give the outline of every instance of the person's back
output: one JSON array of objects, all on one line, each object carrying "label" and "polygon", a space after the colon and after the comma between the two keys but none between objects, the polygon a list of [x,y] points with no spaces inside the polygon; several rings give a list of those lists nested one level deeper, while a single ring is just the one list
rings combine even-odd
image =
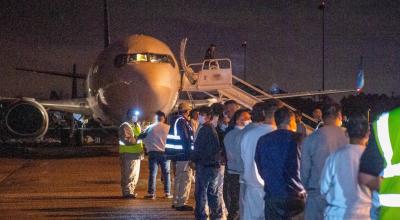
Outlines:
[{"label": "person's back", "polygon": [[279,129],[261,137],[258,142],[255,156],[255,160],[260,175],[265,182],[264,190],[265,192],[265,219],[292,219],[304,210],[305,198],[306,193],[300,179],[299,167],[300,165],[300,154],[299,143],[301,138],[301,134],[295,133],[296,129],[296,125],[294,113],[290,110],[286,108],[280,108],[275,113],[275,121]]},{"label": "person's back", "polygon": [[269,196],[274,197],[279,197],[283,198],[291,196],[299,196],[297,194],[306,193],[300,180],[300,150],[297,142],[300,140],[300,134],[284,129],[279,129],[263,136],[259,139],[255,156],[255,160],[260,174],[265,182],[264,190],[269,192]]},{"label": "person's back", "polygon": [[370,209],[372,205],[371,198],[371,192],[367,186],[359,184],[358,173],[359,175],[360,160],[363,153],[366,148],[369,136],[369,124],[367,119],[362,114],[354,113],[349,119],[347,126],[347,133],[350,139],[350,143],[344,146],[328,157],[325,164],[321,175],[320,192],[325,197],[327,204],[324,214],[324,218],[327,220],[334,219],[370,219]]},{"label": "person's back", "polygon": [[326,197],[327,205],[325,212],[325,216],[333,218],[356,219],[370,219],[371,197],[371,192],[366,186],[358,184],[358,178],[360,159],[363,152],[357,145],[348,144],[329,156],[321,176],[321,193]]},{"label": "person's back", "polygon": [[324,126],[313,133],[305,139],[302,145],[302,159],[301,174],[303,183],[306,189],[318,189],[319,187],[320,176],[326,159],[330,155],[328,154],[335,152],[339,148],[344,145],[348,143],[348,137],[346,137],[344,128],[335,126]]},{"label": "person's back", "polygon": [[301,155],[301,180],[307,192],[307,197],[305,211],[305,219],[307,220],[322,219],[325,206],[325,202],[319,192],[319,185],[321,173],[326,159],[330,153],[335,152],[340,147],[349,143],[348,137],[345,134],[345,130],[341,127],[342,121],[341,107],[337,104],[330,104],[323,107],[323,116],[324,126],[320,128],[306,138],[302,144]]},{"label": "person's back", "polygon": [[150,126],[146,132],[147,134],[146,138],[144,138],[143,143],[144,141],[147,152],[152,151],[157,151],[164,152],[165,150],[165,146],[170,127],[170,126],[162,122],[159,122]]}]

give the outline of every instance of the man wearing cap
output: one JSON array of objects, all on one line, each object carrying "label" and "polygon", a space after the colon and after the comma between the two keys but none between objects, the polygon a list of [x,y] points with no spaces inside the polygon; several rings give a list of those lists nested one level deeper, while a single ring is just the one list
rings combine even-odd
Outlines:
[{"label": "man wearing cap", "polygon": [[193,172],[189,165],[190,154],[193,149],[193,131],[189,119],[189,114],[192,108],[188,103],[184,102],[179,104],[178,109],[178,115],[171,120],[171,125],[167,139],[165,149],[165,154],[171,159],[176,162],[176,172],[174,181],[174,185],[173,202],[172,207],[179,211],[193,211],[193,207],[187,205],[190,193],[191,183]]},{"label": "man wearing cap", "polygon": [[127,116],[126,121],[122,123],[119,129],[119,151],[120,155],[121,175],[121,186],[122,194],[123,198],[130,199],[134,199],[137,197],[137,193],[135,193],[135,189],[138,182],[140,170],[140,160],[143,159],[143,155],[144,151],[142,142],[138,138],[141,132],[141,128],[138,119],[139,115],[138,113],[131,110],[127,112]]}]

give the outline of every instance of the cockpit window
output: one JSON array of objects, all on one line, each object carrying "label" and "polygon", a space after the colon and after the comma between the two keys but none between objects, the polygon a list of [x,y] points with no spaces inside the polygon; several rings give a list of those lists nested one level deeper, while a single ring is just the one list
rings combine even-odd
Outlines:
[{"label": "cockpit window", "polygon": [[121,54],[116,56],[114,60],[114,65],[117,67],[121,67],[126,64],[129,63],[147,62],[154,63],[168,63],[172,65],[172,67],[175,67],[175,63],[173,59],[170,55],[159,54],[147,53],[139,53],[135,54]]}]

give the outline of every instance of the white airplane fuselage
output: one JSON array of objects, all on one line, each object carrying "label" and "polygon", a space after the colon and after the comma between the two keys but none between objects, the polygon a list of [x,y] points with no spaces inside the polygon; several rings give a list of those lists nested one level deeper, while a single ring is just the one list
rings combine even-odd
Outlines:
[{"label": "white airplane fuselage", "polygon": [[181,81],[178,64],[170,48],[164,43],[152,37],[144,35],[133,35],[114,43],[100,53],[95,62],[92,66],[87,77],[87,84],[88,104],[93,113],[94,118],[104,124],[114,124],[122,122],[125,116],[128,111],[139,111],[141,120],[151,119],[156,111],[160,110],[168,114],[176,103],[178,96],[180,82]]}]

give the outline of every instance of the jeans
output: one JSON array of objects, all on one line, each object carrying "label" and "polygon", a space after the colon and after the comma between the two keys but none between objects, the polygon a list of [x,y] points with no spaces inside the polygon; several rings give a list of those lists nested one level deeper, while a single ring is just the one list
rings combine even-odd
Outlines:
[{"label": "jeans", "polygon": [[207,204],[210,212],[210,220],[218,219],[222,219],[224,215],[224,205],[222,189],[223,185],[224,171],[224,167],[222,166],[219,167],[205,166],[196,163],[196,171],[195,194],[195,202],[196,200],[195,215],[196,219],[200,220],[207,219],[208,215],[206,210]]},{"label": "jeans", "polygon": [[167,160],[163,152],[151,151],[148,153],[149,157],[149,166],[150,174],[149,172],[148,190],[148,194],[154,195],[155,194],[156,184],[156,180],[158,169],[158,165],[160,165],[161,171],[164,179],[163,184],[164,182],[164,193],[169,194],[170,192],[171,183],[170,178],[170,160]]},{"label": "jeans", "polygon": [[302,215],[301,215],[304,210],[305,203],[304,198],[291,197],[285,198],[271,198],[265,197],[265,219],[268,220],[292,220],[303,219]]}]

